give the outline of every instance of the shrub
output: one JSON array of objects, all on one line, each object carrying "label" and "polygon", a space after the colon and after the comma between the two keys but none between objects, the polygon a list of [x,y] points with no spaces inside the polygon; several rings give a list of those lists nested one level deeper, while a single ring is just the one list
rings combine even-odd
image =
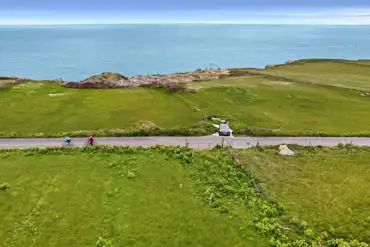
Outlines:
[{"label": "shrub", "polygon": [[10,185],[7,183],[1,183],[0,186],[0,191],[6,191],[10,189]]},{"label": "shrub", "polygon": [[132,171],[128,171],[127,174],[127,178],[130,178],[131,179],[136,177],[136,174]]},{"label": "shrub", "polygon": [[111,241],[106,239],[102,237],[98,237],[100,238],[98,239],[95,246],[98,247],[113,247],[112,243]]}]

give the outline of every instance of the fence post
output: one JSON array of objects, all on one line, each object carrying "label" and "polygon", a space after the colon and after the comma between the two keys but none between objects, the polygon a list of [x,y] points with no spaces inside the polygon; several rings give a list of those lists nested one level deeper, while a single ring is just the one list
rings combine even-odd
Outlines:
[{"label": "fence post", "polygon": [[186,147],[189,147],[188,137],[186,135]]},{"label": "fence post", "polygon": [[222,139],[221,147],[223,148],[224,146],[224,136]]}]

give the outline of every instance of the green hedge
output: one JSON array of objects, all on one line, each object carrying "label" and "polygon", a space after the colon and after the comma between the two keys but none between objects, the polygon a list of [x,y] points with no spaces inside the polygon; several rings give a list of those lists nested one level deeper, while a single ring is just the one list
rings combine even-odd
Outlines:
[{"label": "green hedge", "polygon": [[86,137],[90,136],[103,137],[128,137],[151,136],[201,136],[210,135],[216,132],[215,127],[211,124],[206,122],[202,122],[198,124],[188,128],[183,127],[171,128],[162,128],[156,127],[148,129],[134,129],[130,130],[116,129],[111,129],[91,130],[71,131],[55,133],[30,133],[14,132],[8,133],[4,132],[0,132],[0,138],[22,138],[20,137],[29,138],[48,138],[68,136],[73,137]]}]

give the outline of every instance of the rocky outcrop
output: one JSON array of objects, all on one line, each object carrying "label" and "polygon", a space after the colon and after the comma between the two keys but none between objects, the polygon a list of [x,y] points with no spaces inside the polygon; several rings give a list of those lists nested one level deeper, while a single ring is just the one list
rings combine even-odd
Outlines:
[{"label": "rocky outcrop", "polygon": [[180,86],[177,85],[196,81],[217,80],[230,76],[229,70],[197,70],[197,71],[185,73],[179,73],[164,75],[154,75],[126,77],[118,73],[106,72],[99,75],[93,76],[79,82],[66,82],[65,85],[67,87],[78,88],[124,88],[147,87],[162,87],[169,88],[170,91],[182,91],[183,89],[179,90]]},{"label": "rocky outcrop", "polygon": [[25,79],[16,77],[6,77],[2,76],[1,78],[0,76],[0,89],[6,89],[11,87],[25,82]]},{"label": "rocky outcrop", "polygon": [[128,78],[118,73],[108,72],[104,72],[99,75],[97,75],[93,76],[81,81],[81,83],[123,83],[128,81]]},{"label": "rocky outcrop", "polygon": [[79,82],[67,82],[64,86],[75,88],[114,88],[129,87],[128,82],[129,82],[128,78],[118,73],[109,72],[105,72],[91,77],[90,77]]}]

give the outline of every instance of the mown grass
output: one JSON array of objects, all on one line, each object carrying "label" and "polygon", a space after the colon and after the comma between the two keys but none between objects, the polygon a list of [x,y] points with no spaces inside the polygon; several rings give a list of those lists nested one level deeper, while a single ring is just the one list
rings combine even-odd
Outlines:
[{"label": "mown grass", "polygon": [[345,148],[323,149],[300,148],[296,147],[297,157],[282,157],[278,155],[277,149],[265,148],[259,151],[256,149],[239,151],[238,153],[247,167],[254,175],[271,199],[277,200],[288,209],[284,220],[292,227],[298,226],[305,220],[316,231],[325,231],[334,233],[338,237],[342,237],[346,239],[355,238],[370,243],[370,199],[368,191],[370,190],[370,169],[369,165],[370,153],[369,148]]},{"label": "mown grass", "polygon": [[0,246],[103,246],[96,243],[100,237],[116,246],[268,246],[250,226],[250,217],[244,205],[230,201],[229,205],[234,211],[233,216],[210,207],[201,196],[205,189],[199,186],[196,170],[202,167],[190,165],[187,166],[156,151],[144,150],[129,151],[106,152],[97,150],[75,151],[68,149],[59,149],[55,152],[43,155],[33,151],[0,152],[0,183],[6,183],[8,188],[0,191]]},{"label": "mown grass", "polygon": [[140,89],[116,90],[83,90],[62,88],[58,85],[31,83],[29,84],[17,86],[12,89],[5,91],[0,91],[1,103],[1,125],[4,132],[10,132],[14,131],[25,132],[57,132],[75,130],[109,129],[118,128],[128,128],[142,120],[150,120],[161,126],[166,127],[181,125],[186,126],[195,122],[200,119],[199,115],[193,113],[189,107],[174,96],[168,95],[160,90]]},{"label": "mown grass", "polygon": [[[197,89],[197,93],[178,93],[170,94],[161,89],[116,89],[104,90],[64,88],[57,84],[33,82],[16,86],[7,90],[0,90],[0,137],[31,136],[58,136],[65,132],[108,130],[120,129],[120,131],[98,132],[103,134],[120,133],[124,130],[128,134],[137,135],[137,122],[148,121],[154,123],[161,131],[152,131],[153,135],[180,134],[192,134],[184,129],[199,126],[202,119],[208,116],[221,116],[230,121],[236,134],[262,134],[257,131],[250,131],[250,129],[261,129],[274,130],[263,134],[284,135],[297,135],[370,136],[370,118],[367,113],[370,106],[369,96],[361,96],[361,92],[347,88],[359,88],[366,89],[370,83],[370,71],[367,65],[361,65],[349,62],[324,60],[299,62],[258,71],[261,75],[253,75],[236,77],[215,81],[190,83],[189,87]],[[193,134],[212,134],[213,130],[208,129],[195,132]],[[277,75],[272,77],[268,74]]]}]

